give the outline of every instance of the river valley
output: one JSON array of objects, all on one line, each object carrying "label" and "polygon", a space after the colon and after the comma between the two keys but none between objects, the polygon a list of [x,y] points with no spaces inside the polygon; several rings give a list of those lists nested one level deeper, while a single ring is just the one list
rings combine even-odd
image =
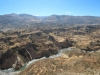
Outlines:
[{"label": "river valley", "polygon": [[[32,61],[30,61],[22,67],[21,67],[21,69],[19,69],[19,71],[18,70],[16,71],[16,70],[14,70],[13,68],[10,68],[6,70],[2,70],[0,71],[0,75],[16,75],[19,73],[30,65],[38,61],[43,60],[43,59],[56,58],[56,57],[60,57],[64,53],[64,51],[72,50],[73,48],[70,47],[70,48],[61,49],[61,50],[59,50],[58,54],[50,56],[49,58],[43,57],[39,59],[34,59]],[[21,70],[21,71],[20,70]]]}]

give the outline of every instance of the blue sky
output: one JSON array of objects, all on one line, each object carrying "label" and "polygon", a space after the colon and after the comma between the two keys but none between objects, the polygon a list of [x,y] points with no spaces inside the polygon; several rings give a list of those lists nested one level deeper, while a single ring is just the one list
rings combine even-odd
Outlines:
[{"label": "blue sky", "polygon": [[0,0],[0,15],[7,14],[15,13],[18,14],[23,14],[23,13],[40,16],[47,16],[55,14],[58,15],[67,15],[82,16],[100,16],[100,0]]}]

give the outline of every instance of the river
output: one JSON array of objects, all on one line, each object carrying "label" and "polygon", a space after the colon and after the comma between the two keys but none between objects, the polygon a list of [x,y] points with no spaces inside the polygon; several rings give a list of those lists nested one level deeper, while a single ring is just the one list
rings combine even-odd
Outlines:
[{"label": "river", "polygon": [[6,70],[0,70],[0,75],[16,75],[17,74],[26,68],[31,64],[32,64],[37,61],[45,59],[54,58],[58,57],[62,55],[63,52],[64,54],[64,51],[72,50],[74,48],[68,47],[70,48],[67,48],[59,50],[58,54],[50,56],[49,58],[43,57],[39,59],[34,59],[31,61],[30,61],[21,68],[20,67],[19,71],[16,71],[12,68],[10,68]]}]

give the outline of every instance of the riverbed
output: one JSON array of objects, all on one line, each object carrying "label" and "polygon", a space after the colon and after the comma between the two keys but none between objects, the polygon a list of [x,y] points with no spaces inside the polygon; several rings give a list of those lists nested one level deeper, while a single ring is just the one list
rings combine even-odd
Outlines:
[{"label": "riverbed", "polygon": [[37,61],[45,59],[54,58],[61,56],[63,52],[64,53],[66,51],[75,49],[70,47],[68,48],[67,48],[59,50],[58,54],[50,56],[49,58],[43,57],[39,59],[34,59],[31,61],[30,61],[27,63],[17,71],[16,71],[12,68],[10,68],[6,70],[0,70],[0,75],[16,75],[26,68],[30,65],[36,62]]}]

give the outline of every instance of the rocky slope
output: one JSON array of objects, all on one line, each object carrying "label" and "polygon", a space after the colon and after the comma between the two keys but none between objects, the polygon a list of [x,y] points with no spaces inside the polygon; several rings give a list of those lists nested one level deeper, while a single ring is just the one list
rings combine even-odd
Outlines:
[{"label": "rocky slope", "polygon": [[[18,74],[21,75],[29,75],[27,74],[34,75],[98,75],[100,74],[100,70],[99,65],[100,67],[99,59],[100,51],[99,53],[100,47],[100,40],[99,42],[100,38],[100,34],[99,36],[100,33],[99,28],[100,30],[100,26],[98,25],[90,26],[91,25],[87,26],[81,26],[67,27],[52,29],[51,31],[49,30],[51,32],[55,32],[53,33],[54,34],[50,33],[50,37],[54,42],[55,40],[55,36],[59,41],[61,40],[54,35],[60,36],[61,39],[61,37],[65,37],[68,39],[65,41],[70,40],[70,43],[75,47],[80,48],[77,50],[74,49],[71,51],[64,52],[61,57],[45,59],[38,61],[35,63],[34,63],[27,68],[23,71],[20,73]],[[52,37],[53,35],[54,37]],[[47,31],[48,33],[48,30]]]},{"label": "rocky slope", "polygon": [[[66,41],[67,38],[63,38],[63,37],[61,38],[59,35],[56,39],[57,36],[55,35],[46,34],[41,31],[33,31],[35,32],[31,32],[27,33],[28,32],[22,32],[19,36],[18,32],[17,34],[8,32],[7,33],[3,33],[6,35],[2,35],[4,36],[0,38],[1,42],[2,43],[0,49],[1,47],[0,54],[0,68],[2,69],[6,69],[11,68],[18,69],[25,65],[25,63],[26,63],[33,59],[37,59],[43,57],[49,57],[50,55],[57,54],[58,50],[61,48],[66,48],[70,46],[72,46],[70,42]],[[62,41],[58,41],[58,39],[59,38],[64,39]],[[53,37],[55,41],[54,41],[49,37],[51,36]],[[11,38],[10,34],[11,35],[13,36]],[[7,36],[8,34],[9,36]],[[9,66],[8,64],[9,62]],[[4,37],[5,36],[7,37]]]},{"label": "rocky slope", "polygon": [[63,52],[61,56],[54,58],[43,59],[35,62],[27,67],[27,68],[17,75],[99,75],[100,73],[100,67],[97,66],[100,66],[100,57],[98,57],[100,54],[100,52],[94,53],[82,53],[79,49],[75,49],[75,48],[69,51],[67,50]]},{"label": "rocky slope", "polygon": [[[92,64],[94,65],[96,65],[92,68],[96,69],[94,68],[98,65],[99,67],[99,61],[94,62],[93,58],[97,60],[98,57],[99,60],[99,53],[97,53],[90,54],[87,52],[92,52],[92,51],[96,52],[100,50],[100,26],[98,25],[83,25],[77,26],[79,25],[71,26],[62,25],[60,26],[56,26],[56,25],[52,27],[48,25],[46,27],[45,25],[43,26],[34,27],[28,28],[23,28],[11,30],[9,30],[6,32],[1,31],[0,34],[0,68],[3,69],[13,68],[17,70],[18,70],[28,62],[34,59],[38,59],[42,57],[46,57],[48,58],[50,55],[57,54],[60,49],[71,47],[75,47],[79,49],[78,52],[76,51],[71,52],[71,55],[70,54],[67,54],[69,58],[62,57],[58,58],[57,59],[60,59],[59,63],[60,63],[59,65],[63,63],[64,60],[65,64],[63,64],[71,67],[68,69],[72,69],[70,70],[66,69],[66,66],[64,70],[65,71],[68,70],[69,72],[71,71],[76,73],[76,70],[73,69],[77,68],[79,74],[81,72],[83,73],[85,68],[82,65],[86,66],[91,62],[91,65],[89,65],[89,69],[90,68]],[[38,68],[41,67],[43,68],[43,65],[38,65],[41,63],[47,62],[48,63],[44,64],[45,68],[47,67],[47,71],[48,70],[49,65],[46,64],[51,64],[52,66],[52,61],[56,62],[59,60],[55,61],[56,60],[56,58],[54,59],[48,59],[42,61],[37,62],[38,64],[36,67],[40,72],[39,74],[41,75],[42,73],[41,74],[42,70]],[[78,64],[79,62],[81,67],[82,66],[82,70],[80,72],[80,69],[78,69],[78,65],[76,64],[74,64],[74,66],[70,66],[73,65],[70,62],[65,62],[67,61],[65,60],[70,59],[70,57],[72,57],[72,62],[77,61]],[[57,72],[59,73],[60,71],[60,66],[57,66]],[[32,69],[36,72],[34,73],[31,74],[37,74],[37,72],[35,68],[34,70],[34,65]],[[73,58],[73,55],[74,53],[72,52],[76,52],[75,55],[77,58]],[[28,72],[24,74],[29,75],[28,74],[26,74],[31,72],[31,70],[29,71],[25,71]],[[49,71],[46,73],[44,74],[49,75]],[[52,73],[56,75],[55,72],[51,71]],[[82,61],[83,57],[86,58],[88,58],[83,60]],[[88,59],[91,60],[90,62],[87,62]],[[55,67],[51,67],[49,68],[53,69]],[[91,56],[90,58],[87,56]],[[61,68],[62,70],[64,67],[63,65],[63,68]],[[99,68],[97,67],[97,71]],[[66,54],[63,55],[66,56]],[[30,66],[29,69],[31,69]],[[62,74],[63,72],[63,71],[61,72]],[[97,56],[95,55],[97,54]],[[77,55],[81,55],[79,56]],[[92,63],[93,61],[94,63]],[[9,62],[9,66],[8,64]],[[94,69],[93,71],[94,73]],[[22,72],[24,73],[24,71]],[[78,59],[80,60],[77,60]],[[82,63],[83,62],[85,63]]]}]

